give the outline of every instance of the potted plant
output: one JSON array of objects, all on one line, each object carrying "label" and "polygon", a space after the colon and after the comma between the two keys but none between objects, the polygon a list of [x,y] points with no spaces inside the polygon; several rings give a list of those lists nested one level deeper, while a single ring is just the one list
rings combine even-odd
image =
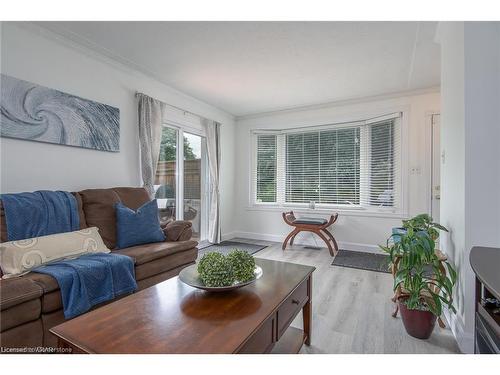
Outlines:
[{"label": "potted plant", "polygon": [[390,238],[395,242],[399,241],[400,236],[407,233],[408,228],[412,228],[414,231],[424,233],[430,235],[435,242],[439,237],[439,230],[449,231],[445,227],[437,223],[433,222],[431,217],[427,214],[420,214],[408,220],[402,220],[403,225],[399,227],[392,228],[392,235]]},{"label": "potted plant", "polygon": [[[402,230],[390,236],[386,246],[379,246],[390,256],[390,264],[393,270],[395,295],[406,331],[412,336],[423,339],[428,338],[432,332],[437,318],[442,314],[443,305],[447,306],[451,312],[455,312],[452,295],[456,277],[456,271],[446,258],[436,247],[436,241],[439,237],[439,230],[448,231],[445,227],[433,222],[431,217],[425,213],[403,222]],[[397,240],[392,239],[397,235]]]}]

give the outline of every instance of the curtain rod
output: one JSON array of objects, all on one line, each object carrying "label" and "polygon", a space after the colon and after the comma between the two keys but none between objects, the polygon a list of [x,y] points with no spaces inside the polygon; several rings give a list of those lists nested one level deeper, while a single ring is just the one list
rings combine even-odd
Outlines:
[{"label": "curtain rod", "polygon": [[[206,120],[210,120],[203,116],[198,114],[170,104],[159,100],[154,98],[154,99],[159,101],[170,107],[174,108],[180,111],[184,112],[185,115],[187,113],[200,118],[201,119]],[[138,91],[136,91],[135,96],[141,95],[150,96],[148,95]]]}]

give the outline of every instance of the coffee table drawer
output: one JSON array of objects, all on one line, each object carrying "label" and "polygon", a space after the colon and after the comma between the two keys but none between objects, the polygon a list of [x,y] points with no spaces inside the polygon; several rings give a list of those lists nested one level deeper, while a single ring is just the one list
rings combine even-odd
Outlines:
[{"label": "coffee table drawer", "polygon": [[238,352],[244,354],[260,354],[267,353],[271,350],[274,343],[274,336],[275,318],[276,317],[272,316],[260,327],[244,345]]},{"label": "coffee table drawer", "polygon": [[308,297],[307,293],[308,287],[307,280],[304,280],[295,290],[283,303],[279,308],[277,313],[278,329],[278,340],[288,327],[297,314],[301,309],[304,305]]}]

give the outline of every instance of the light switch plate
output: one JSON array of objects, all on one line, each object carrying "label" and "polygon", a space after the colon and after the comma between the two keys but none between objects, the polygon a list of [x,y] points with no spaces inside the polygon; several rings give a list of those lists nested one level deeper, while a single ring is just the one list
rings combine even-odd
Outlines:
[{"label": "light switch plate", "polygon": [[418,166],[414,167],[411,167],[410,172],[413,175],[420,175],[421,173],[421,168]]}]

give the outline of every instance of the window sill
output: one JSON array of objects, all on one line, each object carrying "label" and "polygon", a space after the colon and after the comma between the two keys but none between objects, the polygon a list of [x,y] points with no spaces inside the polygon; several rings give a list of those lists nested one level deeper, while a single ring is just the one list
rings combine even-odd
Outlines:
[{"label": "window sill", "polygon": [[394,212],[385,210],[369,210],[362,208],[330,207],[332,208],[319,208],[311,209],[307,207],[291,206],[288,205],[284,206],[271,205],[261,204],[263,205],[256,204],[245,207],[247,211],[255,211],[284,212],[293,210],[296,213],[311,215],[317,214],[320,215],[330,215],[334,213],[337,213],[342,216],[372,217],[398,219],[408,219],[408,214],[398,211]]}]

